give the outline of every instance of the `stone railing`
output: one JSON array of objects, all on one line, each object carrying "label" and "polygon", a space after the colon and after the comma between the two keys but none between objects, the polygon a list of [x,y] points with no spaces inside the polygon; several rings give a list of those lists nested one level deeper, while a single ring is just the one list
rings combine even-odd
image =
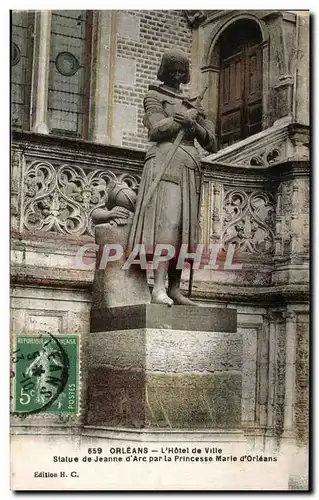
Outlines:
[{"label": "stone railing", "polygon": [[106,193],[113,180],[124,180],[132,189],[137,189],[143,165],[143,153],[136,151],[129,151],[121,148],[101,146],[95,144],[24,133],[14,133],[12,148],[12,174],[11,178],[12,190],[12,229],[21,233],[30,231],[41,233],[51,232],[79,237],[86,235],[93,237],[91,214],[94,209],[105,205]]},{"label": "stone railing", "polygon": [[[305,127],[287,123],[270,129],[203,159],[203,191],[200,219],[201,243],[235,243],[238,257],[244,263],[243,270],[237,273],[215,272],[213,276],[206,277],[199,271],[194,278],[198,281],[209,281],[217,291],[219,285],[265,287],[275,284],[279,286],[289,283],[306,283],[304,273],[308,255],[308,216],[309,212],[307,138]],[[62,245],[78,245],[85,241],[93,241],[92,210],[104,206],[108,189],[114,180],[124,180],[132,189],[137,190],[143,166],[143,152],[67,139],[24,133],[14,133],[12,143],[11,206],[13,249],[32,238],[34,246],[40,247],[44,245],[47,253],[53,252]],[[289,267],[286,262],[294,264],[293,280]],[[56,242],[50,247],[48,242],[52,237]],[[254,160],[261,157],[260,163]]]},{"label": "stone railing", "polygon": [[[211,191],[210,197],[212,201],[210,230],[206,230],[206,238],[209,232],[213,235],[218,232],[223,242],[231,241],[236,243],[240,251],[253,255],[258,253],[264,260],[269,255],[280,257],[298,254],[307,254],[308,242],[309,188],[308,184],[309,168],[309,140],[308,127],[284,120],[274,126],[205,158],[204,163],[208,183],[217,185]],[[219,177],[223,183],[218,185]]]}]

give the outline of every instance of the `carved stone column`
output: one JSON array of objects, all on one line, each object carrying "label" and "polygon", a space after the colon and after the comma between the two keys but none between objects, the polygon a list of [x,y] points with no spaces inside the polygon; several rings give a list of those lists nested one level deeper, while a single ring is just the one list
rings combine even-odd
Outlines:
[{"label": "carved stone column", "polygon": [[292,211],[291,215],[292,243],[292,253],[301,256],[307,257],[308,253],[309,239],[309,180],[306,178],[299,178],[295,180],[292,189]]},{"label": "carved stone column", "polygon": [[276,333],[276,316],[273,312],[269,312],[265,317],[266,326],[268,327],[269,337],[269,348],[268,371],[268,390],[267,413],[267,420],[266,441],[265,445],[267,450],[272,449],[273,445],[274,435],[274,413],[275,397],[276,389],[275,391],[276,373],[276,346],[277,342]]},{"label": "carved stone column", "polygon": [[262,97],[263,101],[262,106],[263,113],[262,114],[262,128],[263,130],[270,126],[269,113],[268,115],[269,99],[269,41],[267,40],[261,44],[262,52],[262,67],[263,83],[262,81],[263,88]]},{"label": "carved stone column", "polygon": [[200,234],[200,242],[208,245],[210,236],[210,228],[211,206],[211,199],[210,186],[211,186],[210,182],[203,182],[201,187],[202,191],[202,194],[200,210],[198,224],[199,222]]},{"label": "carved stone column", "polygon": [[292,186],[292,202],[291,225],[291,231],[292,241],[291,250],[293,254],[299,253],[298,254],[302,253],[302,233],[303,229],[301,223],[299,212],[300,211],[299,206],[299,195],[298,197],[299,188],[298,183],[295,182]]},{"label": "carved stone column", "polygon": [[93,123],[91,134],[92,141],[106,144],[110,143],[110,138],[108,134],[108,114],[111,103],[109,96],[111,89],[110,75],[112,54],[111,50],[112,46],[112,11],[103,10],[96,12],[94,20],[96,32],[96,49],[93,68],[93,110],[92,108],[93,115],[92,119]]},{"label": "carved stone column", "polygon": [[204,97],[203,102],[203,106],[207,109],[209,114],[209,118],[216,124],[218,119],[219,99],[219,89],[220,73],[220,69],[216,66],[208,66],[202,68],[202,72],[203,76],[202,79],[204,84],[208,85],[208,89]]},{"label": "carved stone column", "polygon": [[32,102],[31,106],[32,112],[32,118],[31,122],[32,126],[32,131],[43,134],[49,134],[49,129],[47,123],[48,89],[49,74],[50,54],[51,17],[51,12],[46,10],[35,13],[35,32],[34,55],[34,63],[32,83]]},{"label": "carved stone column", "polygon": [[206,244],[213,242],[219,241],[221,230],[220,226],[221,224],[221,216],[222,208],[221,204],[222,194],[222,184],[211,179],[207,182],[204,182],[202,188],[202,199],[199,223],[200,223],[201,233],[200,242]]},{"label": "carved stone column", "polygon": [[310,352],[309,339],[309,315],[307,309],[297,314],[297,330],[296,375],[296,394],[295,417],[296,434],[298,446],[306,446],[308,442],[309,430],[309,356]]},{"label": "carved stone column", "polygon": [[20,219],[21,197],[22,170],[22,163],[21,159],[22,155],[19,151],[12,151],[11,158],[11,183],[10,202],[11,224],[11,231],[19,231]]},{"label": "carved stone column", "polygon": [[276,233],[275,242],[276,240],[275,255],[278,256],[282,256],[286,254],[290,253],[291,241],[292,236],[291,235],[291,181],[287,181],[281,183],[278,188],[277,194],[276,215]]},{"label": "carved stone column", "polygon": [[269,345],[268,326],[266,322],[260,330],[258,345],[258,351],[259,349],[258,358],[259,381],[258,402],[258,414],[259,426],[265,429],[267,424],[267,412],[268,390],[267,375],[268,377],[268,367]]},{"label": "carved stone column", "polygon": [[298,14],[298,22],[297,26],[298,30],[297,36],[298,44],[296,71],[296,84],[294,108],[295,108],[295,117],[297,122],[309,125],[309,80],[310,76],[309,67],[309,36],[310,32],[309,27],[309,12]]},{"label": "carved stone column", "polygon": [[221,214],[222,206],[221,208],[222,190],[222,183],[214,182],[212,191],[213,197],[212,215],[211,213],[212,221],[212,227],[211,236],[214,240],[220,238],[221,226],[220,228],[221,222]]},{"label": "carved stone column", "polygon": [[276,94],[276,113],[277,121],[284,117],[291,116],[292,112],[292,106],[293,84],[293,77],[290,75],[283,75],[279,77],[279,82],[274,87]]},{"label": "carved stone column", "polygon": [[295,389],[296,361],[296,314],[292,311],[288,311],[284,314],[286,321],[286,349],[285,372],[285,392],[284,415],[284,431],[282,435],[283,439],[294,442],[295,438],[294,431],[294,414],[295,396],[296,398]]}]

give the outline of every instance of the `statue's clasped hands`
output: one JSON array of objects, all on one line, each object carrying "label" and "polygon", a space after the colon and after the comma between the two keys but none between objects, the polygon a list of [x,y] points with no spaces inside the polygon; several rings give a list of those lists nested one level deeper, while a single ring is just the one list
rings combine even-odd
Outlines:
[{"label": "statue's clasped hands", "polygon": [[194,108],[190,109],[185,112],[178,112],[174,114],[173,119],[178,123],[184,128],[189,130],[194,128],[196,120],[199,114],[199,113],[198,109]]},{"label": "statue's clasped hands", "polygon": [[119,225],[123,225],[127,220],[130,215],[130,211],[124,207],[116,206],[109,210],[101,207],[96,209],[92,212],[92,219],[95,224],[111,223],[115,223]]}]

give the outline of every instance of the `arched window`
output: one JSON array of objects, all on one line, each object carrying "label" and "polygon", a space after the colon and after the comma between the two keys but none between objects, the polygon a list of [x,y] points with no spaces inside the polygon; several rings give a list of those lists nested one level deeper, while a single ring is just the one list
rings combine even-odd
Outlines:
[{"label": "arched window", "polygon": [[262,126],[262,50],[261,46],[262,38],[258,25],[253,20],[239,20],[227,28],[221,35],[219,40],[220,74],[219,103],[218,129],[219,135],[219,147],[222,148],[247,137],[260,131]]}]

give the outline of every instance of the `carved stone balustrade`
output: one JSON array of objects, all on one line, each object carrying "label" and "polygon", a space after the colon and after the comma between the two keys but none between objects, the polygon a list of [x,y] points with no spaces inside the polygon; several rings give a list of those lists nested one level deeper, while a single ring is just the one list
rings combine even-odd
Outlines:
[{"label": "carved stone balustrade", "polygon": [[[299,296],[304,299],[307,295],[309,247],[309,140],[308,127],[294,123],[289,119],[285,119],[270,128],[204,158],[203,163],[205,173],[204,192],[201,215],[202,242],[236,243],[238,259],[243,265],[242,271],[229,273],[225,270],[222,276],[217,273],[212,274],[209,285],[204,287],[222,291],[221,281],[226,280],[229,296],[253,299],[253,296],[275,302]],[[231,286],[237,285],[236,292]],[[268,296],[269,291],[273,297]]]},{"label": "carved stone balustrade", "polygon": [[12,199],[15,209],[12,229],[20,233],[29,232],[46,233],[50,232],[79,237],[85,235],[93,236],[91,214],[94,209],[105,205],[106,194],[109,186],[113,180],[124,180],[132,189],[137,189],[142,169],[143,153],[116,147],[108,147],[76,140],[61,139],[33,134],[14,132],[12,148],[12,190],[15,196],[20,195],[20,199]]},{"label": "carved stone balustrade", "polygon": [[[307,293],[309,195],[308,190],[308,143],[307,126],[284,122],[203,159],[203,193],[200,220],[202,243],[235,244],[237,260],[242,266],[241,270],[199,270],[195,272],[194,297],[200,300],[272,301],[284,296],[306,297]],[[91,214],[95,208],[104,206],[109,186],[116,179],[124,181],[137,191],[145,153],[117,147],[105,146],[75,140],[18,132],[14,132],[12,144],[11,204],[12,228],[12,277],[14,282],[29,282],[78,287],[90,287],[93,277],[93,270],[77,268],[74,255],[81,245],[93,242],[93,228]],[[94,258],[93,248],[87,254]]]}]

